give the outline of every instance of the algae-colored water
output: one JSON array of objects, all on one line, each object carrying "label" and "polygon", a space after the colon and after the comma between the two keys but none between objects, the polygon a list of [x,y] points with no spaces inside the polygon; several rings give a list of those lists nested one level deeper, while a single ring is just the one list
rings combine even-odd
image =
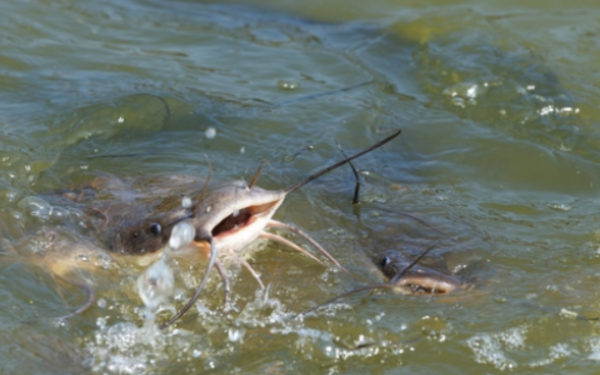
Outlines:
[{"label": "algae-colored water", "polygon": [[[187,1],[9,1],[0,4],[0,288],[0,373],[102,373],[113,374],[218,373],[471,374],[512,372],[538,374],[559,373],[596,374],[600,359],[600,292],[599,164],[600,158],[598,44],[600,5],[593,2],[415,1],[274,1],[218,4]],[[210,166],[213,181],[250,180],[259,164],[267,160],[257,185],[270,189],[282,188],[341,158],[337,142],[350,154],[368,146],[400,127],[404,133],[392,143],[356,161],[363,182],[360,206],[351,205],[354,180],[349,167],[335,171],[290,195],[274,217],[308,232],[357,277],[373,283],[385,281],[371,260],[390,248],[414,258],[433,241],[440,241],[423,264],[457,275],[476,287],[447,297],[405,296],[383,291],[353,295],[298,319],[294,315],[362,284],[330,266],[323,266],[279,244],[261,243],[248,259],[268,287],[263,291],[245,269],[230,265],[233,311],[221,313],[222,289],[215,275],[195,307],[172,328],[163,332],[147,321],[135,284],[140,269],[121,264],[81,272],[96,290],[96,302],[86,313],[61,322],[54,318],[70,313],[86,300],[83,291],[56,278],[41,261],[44,234],[76,232],[78,218],[69,207],[48,206],[43,196],[100,176],[206,175]],[[205,261],[175,263],[175,297],[157,317],[163,321],[186,301],[201,278]],[[444,236],[401,213],[416,215],[449,235]]]}]

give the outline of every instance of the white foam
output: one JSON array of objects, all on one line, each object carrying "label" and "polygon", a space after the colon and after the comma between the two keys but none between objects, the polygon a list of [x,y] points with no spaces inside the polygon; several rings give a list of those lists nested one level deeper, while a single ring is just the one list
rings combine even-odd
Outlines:
[{"label": "white foam", "polygon": [[514,370],[517,366],[517,362],[513,359],[509,357],[510,353],[521,351],[525,346],[526,335],[528,330],[526,326],[522,326],[513,328],[497,333],[485,333],[476,335],[467,340],[467,344],[474,353],[476,362],[484,364],[490,364],[500,370]]},{"label": "white foam", "polygon": [[600,361],[600,338],[596,337],[589,339],[589,343],[591,354],[587,358],[596,361]]}]

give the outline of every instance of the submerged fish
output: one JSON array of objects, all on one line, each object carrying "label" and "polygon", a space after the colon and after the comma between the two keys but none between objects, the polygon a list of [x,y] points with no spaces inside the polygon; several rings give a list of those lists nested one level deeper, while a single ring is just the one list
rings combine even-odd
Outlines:
[{"label": "submerged fish", "polygon": [[[406,295],[445,295],[463,289],[470,288],[469,284],[464,282],[458,277],[446,274],[417,264],[421,257],[413,261],[405,257],[397,250],[388,250],[375,259],[375,263],[380,269],[385,276],[389,278],[389,282],[385,283],[371,284],[362,286],[341,294],[302,313],[305,314],[316,310],[324,306],[332,303],[340,299],[360,292],[379,289],[392,289]],[[429,247],[422,255],[426,254],[433,247]]]},{"label": "submerged fish", "polygon": [[461,288],[465,285],[458,277],[446,274],[417,264],[411,265],[413,262],[405,257],[398,251],[395,250],[385,251],[384,255],[376,263],[381,270],[390,280],[390,285],[394,285],[396,289],[408,294],[434,294],[438,295],[447,294]]}]

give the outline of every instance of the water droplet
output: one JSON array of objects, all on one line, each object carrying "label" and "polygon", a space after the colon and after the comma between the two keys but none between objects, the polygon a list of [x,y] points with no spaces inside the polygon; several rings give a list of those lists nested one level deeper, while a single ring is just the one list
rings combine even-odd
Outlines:
[{"label": "water droplet", "polygon": [[184,196],[182,199],[182,203],[181,203],[183,208],[190,208],[192,205],[192,201],[190,197]]},{"label": "water droplet", "polygon": [[18,195],[18,192],[15,190],[7,190],[4,194],[6,198],[9,202],[13,202],[17,199]]},{"label": "water droplet", "polygon": [[89,262],[90,259],[88,255],[86,254],[79,254],[74,257],[74,259],[78,262]]},{"label": "water droplet", "polygon": [[573,208],[569,205],[564,203],[552,203],[554,204],[550,204],[549,207],[555,210],[560,211],[566,212],[571,210]]},{"label": "water droplet", "polygon": [[184,221],[179,223],[174,226],[169,240],[169,245],[172,249],[176,250],[192,242],[195,236],[195,229],[193,225],[188,222]]},{"label": "water droplet", "polygon": [[53,207],[50,212],[50,216],[52,219],[56,219],[61,220],[69,217],[70,214],[69,211],[63,208],[59,207]]},{"label": "water droplet", "polygon": [[214,139],[216,136],[217,132],[215,128],[213,127],[208,127],[205,132],[205,135],[207,139]]},{"label": "water droplet", "polygon": [[206,213],[210,213],[212,208],[211,206],[207,206],[205,210]]},{"label": "water droplet", "polygon": [[284,90],[294,90],[299,89],[300,85],[297,81],[289,80],[279,80],[277,83],[278,88]]},{"label": "water droplet", "polygon": [[107,303],[105,299],[103,298],[99,298],[101,299],[98,299],[97,303],[98,307],[103,309],[104,308],[106,307]]},{"label": "water droplet", "polygon": [[228,332],[228,337],[230,341],[235,342],[239,342],[243,339],[244,335],[244,330],[242,329],[230,329]]}]

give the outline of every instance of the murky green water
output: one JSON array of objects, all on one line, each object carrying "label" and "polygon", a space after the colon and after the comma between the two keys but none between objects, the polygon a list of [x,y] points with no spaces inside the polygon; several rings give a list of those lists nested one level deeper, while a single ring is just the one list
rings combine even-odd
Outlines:
[{"label": "murky green water", "polygon": [[[597,69],[600,6],[592,2],[532,3],[435,1],[403,2],[294,1],[238,5],[133,0],[93,2],[57,1],[4,1],[0,7],[0,222],[2,256],[0,260],[0,368],[2,373],[353,373],[558,373],[596,374],[600,356],[599,240],[600,113],[596,107],[600,81]],[[344,167],[291,194],[275,216],[308,232],[353,273],[371,282],[385,281],[370,259],[392,248],[414,258],[433,241],[441,241],[423,263],[447,271],[475,284],[476,288],[447,297],[402,296],[389,292],[356,294],[299,319],[292,316],[361,284],[331,267],[326,268],[278,244],[262,244],[249,260],[268,287],[262,291],[247,271],[231,266],[233,312],[221,313],[222,288],[215,277],[195,307],[172,329],[163,332],[147,322],[134,284],[140,270],[124,264],[82,272],[95,287],[96,303],[84,314],[62,322],[55,320],[85,302],[85,292],[54,277],[40,255],[44,235],[75,236],[78,218],[69,207],[53,206],[52,212],[35,210],[43,195],[105,175],[141,177],[162,174],[206,175],[210,159],[212,180],[251,179],[261,161],[268,160],[257,184],[268,189],[285,187],[340,157],[336,140],[350,153],[364,148],[400,126],[404,131],[398,140],[356,161],[364,179],[360,207],[352,207],[353,177]],[[188,299],[201,277],[205,263],[182,262],[176,272],[175,302],[165,306],[158,319],[164,321]],[[446,238],[398,212],[408,212],[432,223],[455,239]]]}]

